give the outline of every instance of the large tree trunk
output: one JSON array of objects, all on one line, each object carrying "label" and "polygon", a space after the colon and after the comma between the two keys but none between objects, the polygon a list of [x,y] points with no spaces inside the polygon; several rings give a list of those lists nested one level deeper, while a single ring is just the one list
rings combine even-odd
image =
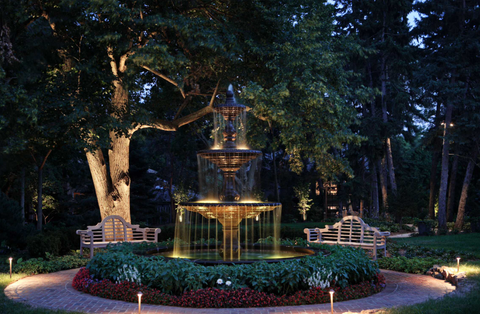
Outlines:
[{"label": "large tree trunk", "polygon": [[[381,71],[380,75],[381,87],[381,100],[382,116],[382,120],[385,124],[388,122],[387,107],[387,83],[389,79],[388,72],[387,58],[385,53],[383,51],[381,54]],[[388,175],[390,179],[390,183],[393,195],[396,195],[397,191],[397,187],[395,178],[395,174],[393,162],[393,157],[390,138],[387,136],[385,140],[386,157],[387,159]],[[387,12],[385,10],[383,13],[383,22],[381,42],[385,42]],[[387,208],[385,205],[385,200],[384,203],[384,207]]]},{"label": "large tree trunk", "polygon": [[388,136],[386,139],[386,153],[388,169],[388,176],[389,174],[391,188],[393,195],[397,196],[397,188],[395,176],[395,171],[393,163],[393,156],[391,144],[391,140]]},{"label": "large tree trunk", "polygon": [[451,123],[453,105],[450,99],[447,103],[444,125],[444,133],[443,144],[441,168],[441,177],[439,195],[438,223],[439,229],[446,229],[446,203],[448,182],[449,168],[449,142],[447,138],[449,134],[448,129]]},{"label": "large tree trunk", "polygon": [[464,218],[465,207],[467,198],[469,185],[473,172],[475,166],[475,162],[477,157],[477,152],[478,152],[477,148],[474,148],[475,150],[473,154],[473,158],[469,161],[466,171],[459,203],[458,210],[457,218],[455,224],[455,229],[460,230],[463,228]]},{"label": "large tree trunk", "polygon": [[23,167],[21,173],[21,191],[20,204],[22,209],[21,214],[22,219],[22,223],[25,223],[25,174],[26,172],[25,167]]},{"label": "large tree trunk", "polygon": [[380,185],[382,196],[382,204],[383,210],[387,210],[388,208],[388,204],[387,183],[387,175],[385,167],[385,158],[381,158],[383,160],[377,159],[377,166],[380,179]]},{"label": "large tree trunk", "polygon": [[39,167],[38,170],[38,178],[37,197],[37,201],[38,199],[37,206],[37,230],[41,231],[42,230],[43,216],[43,206],[42,208],[43,203],[42,199],[43,187],[43,167]]},{"label": "large tree trunk", "polygon": [[280,186],[278,180],[277,170],[276,161],[275,151],[273,152],[272,153],[272,157],[274,172],[275,187],[276,197],[276,201],[279,202],[280,202]]},{"label": "large tree trunk", "polygon": [[429,215],[430,219],[435,219],[435,212],[436,192],[436,178],[437,172],[438,160],[440,156],[440,151],[439,151],[441,143],[440,142],[436,142],[432,156],[432,160],[430,178],[430,187],[429,208]]},{"label": "large tree trunk", "polygon": [[[109,163],[109,170],[107,167],[104,157],[103,152],[98,148],[92,151],[87,150],[86,154],[90,169],[100,210],[102,220],[109,215],[118,215],[125,219],[127,222],[131,222],[130,211],[130,187],[129,164],[129,157],[130,137],[111,131],[109,135],[110,139],[110,147],[108,151]],[[114,86],[115,90],[113,95],[112,102],[113,107],[120,112],[125,106],[128,99],[128,94],[123,87],[120,81],[115,81]]]},{"label": "large tree trunk", "polygon": [[453,221],[454,213],[455,195],[456,181],[456,177],[458,166],[458,154],[455,154],[453,161],[451,170],[449,188],[448,192],[447,209],[447,214],[446,214],[448,223]]},{"label": "large tree trunk", "polygon": [[374,162],[373,164],[372,162],[372,208],[371,217],[374,218],[378,218],[379,216],[379,201],[378,180],[377,167]]},{"label": "large tree trunk", "polygon": [[[432,157],[431,171],[430,176],[430,185],[429,208],[429,215],[430,219],[435,219],[435,213],[436,191],[436,179],[438,163],[438,160],[440,156],[441,147],[442,143],[440,139],[435,135],[434,141]],[[438,130],[438,126],[439,128],[441,117],[441,103],[437,101],[435,120],[435,125]]]}]

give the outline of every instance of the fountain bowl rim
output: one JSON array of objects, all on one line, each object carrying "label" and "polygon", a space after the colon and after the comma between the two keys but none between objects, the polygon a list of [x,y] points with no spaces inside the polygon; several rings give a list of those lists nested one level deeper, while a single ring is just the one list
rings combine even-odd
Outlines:
[{"label": "fountain bowl rim", "polygon": [[[272,259],[252,260],[228,261],[223,260],[193,259],[174,257],[169,257],[163,256],[167,261],[171,260],[180,259],[184,259],[200,265],[207,266],[226,265],[252,264],[257,262],[276,263],[284,261],[296,260],[304,258],[308,256],[313,256],[317,255],[321,253],[325,258],[333,253],[325,249],[296,246],[284,245],[280,245],[279,248],[284,249],[294,250],[297,252],[302,252],[308,251],[309,254],[301,256],[293,257]],[[158,247],[160,248],[152,249],[147,251],[142,255],[149,256],[153,256],[154,253],[157,253],[173,251],[173,248],[169,247]],[[250,248],[254,248],[263,249],[268,248],[272,250],[274,246],[270,244],[249,244]],[[208,247],[206,244],[202,245],[196,244],[198,245],[190,245],[190,249],[199,249]],[[245,246],[245,243],[240,245]]]},{"label": "fountain bowl rim", "polygon": [[185,206],[195,206],[193,207],[210,206],[226,207],[230,206],[263,206],[274,207],[283,205],[281,203],[273,202],[224,202],[226,201],[218,202],[203,202],[199,201],[201,202],[188,202],[180,203],[180,205]]},{"label": "fountain bowl rim", "polygon": [[203,150],[197,151],[197,155],[206,154],[211,154],[213,153],[218,154],[222,153],[229,154],[241,153],[242,154],[261,154],[263,153],[259,150],[247,149],[231,148],[224,148],[220,149],[215,149]]}]

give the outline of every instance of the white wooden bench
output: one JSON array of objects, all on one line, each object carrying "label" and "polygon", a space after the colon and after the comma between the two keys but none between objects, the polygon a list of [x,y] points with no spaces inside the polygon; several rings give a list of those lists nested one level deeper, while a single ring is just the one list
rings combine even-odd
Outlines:
[{"label": "white wooden bench", "polygon": [[336,223],[333,225],[327,225],[324,229],[316,228],[305,228],[303,232],[307,234],[307,241],[311,243],[360,247],[364,249],[373,250],[374,259],[376,260],[377,252],[378,249],[384,249],[384,256],[386,256],[386,240],[389,235],[390,237],[390,232],[381,232],[378,228],[368,226],[361,218],[355,216],[346,216],[341,221]]},{"label": "white wooden bench", "polygon": [[109,244],[113,243],[128,242],[140,243],[145,241],[148,242],[158,242],[158,234],[162,231],[158,228],[139,228],[139,225],[133,225],[125,221],[121,216],[111,215],[102,220],[103,221],[94,226],[88,226],[86,230],[77,230],[76,232],[80,237],[80,254],[83,254],[83,248],[90,248],[90,258],[93,258],[94,248],[105,248]]}]

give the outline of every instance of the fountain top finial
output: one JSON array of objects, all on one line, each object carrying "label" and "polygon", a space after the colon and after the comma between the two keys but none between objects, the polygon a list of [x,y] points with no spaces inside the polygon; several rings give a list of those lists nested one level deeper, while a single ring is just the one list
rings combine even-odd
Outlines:
[{"label": "fountain top finial", "polygon": [[226,92],[226,100],[224,104],[217,105],[214,109],[217,112],[221,114],[227,119],[234,119],[238,114],[246,109],[247,108],[243,105],[236,103],[234,95],[233,86],[230,84]]}]

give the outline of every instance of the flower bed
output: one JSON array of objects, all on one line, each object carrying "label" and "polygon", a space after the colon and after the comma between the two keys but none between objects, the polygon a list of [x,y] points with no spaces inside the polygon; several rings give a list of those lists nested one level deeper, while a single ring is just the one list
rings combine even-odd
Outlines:
[{"label": "flower bed", "polygon": [[[209,288],[187,291],[180,295],[172,295],[164,293],[157,289],[133,282],[127,281],[115,283],[107,279],[101,280],[93,279],[87,268],[81,268],[74,278],[72,285],[76,290],[104,298],[136,302],[139,290],[143,293],[142,299],[143,303],[184,307],[205,308],[238,308],[316,304],[329,302],[329,288],[314,287],[307,290],[298,291],[291,295],[283,295],[279,296],[269,293],[258,291],[248,288],[241,288],[233,290],[214,288]],[[335,301],[342,301],[366,297],[382,290],[385,286],[384,276],[378,273],[372,281],[366,281],[343,288],[334,286],[335,293],[334,297]]]}]

